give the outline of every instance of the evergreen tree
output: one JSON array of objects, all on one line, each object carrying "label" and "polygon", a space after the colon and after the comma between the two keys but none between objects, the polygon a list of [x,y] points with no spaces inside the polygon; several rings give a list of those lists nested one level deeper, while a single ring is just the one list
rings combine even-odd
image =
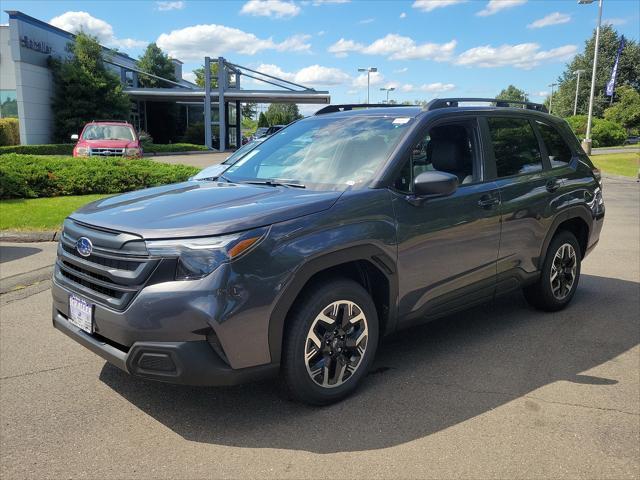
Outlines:
[{"label": "evergreen tree", "polygon": [[522,90],[518,88],[513,85],[509,85],[509,86],[501,91],[496,97],[498,99],[516,101],[521,101],[525,102],[528,101],[528,97],[526,93]]},{"label": "evergreen tree", "polygon": [[258,123],[258,127],[269,127],[269,123],[266,116],[264,112],[261,112],[259,116]]},{"label": "evergreen tree", "polygon": [[[162,51],[155,43],[150,43],[147,47],[144,53],[138,60],[138,68],[143,71],[172,81],[176,81],[174,65],[169,56]],[[170,87],[173,85],[143,74],[139,74],[139,83],[141,87],[153,88],[164,87]]]},{"label": "evergreen tree", "polygon": [[241,108],[241,113],[243,118],[248,119],[253,119],[256,113],[257,109],[257,104],[254,102],[247,102],[249,103],[244,103]]},{"label": "evergreen tree", "polygon": [[105,67],[103,59],[103,50],[96,38],[81,32],[76,36],[75,42],[68,44],[67,49],[74,55],[66,60],[50,59],[49,64],[52,71],[54,83],[54,94],[52,105],[55,141],[68,142],[71,134],[79,133],[85,123],[95,119],[120,119],[127,120],[130,112],[130,100],[123,90],[119,78]]},{"label": "evergreen tree", "polygon": [[[564,117],[572,115],[575,97],[576,79],[574,72],[580,69],[586,71],[581,75],[578,96],[578,114],[586,114],[588,110],[594,52],[595,32],[585,43],[584,52],[576,55],[566,66],[564,71],[558,78],[558,89],[553,98],[553,113]],[[605,95],[606,85],[610,78],[612,69],[620,42],[620,37],[615,29],[610,25],[604,24],[601,29],[598,62],[596,73],[596,84],[594,100],[594,116],[601,117],[610,103],[610,97]],[[621,86],[627,85],[640,92],[640,47],[637,42],[626,38],[626,44],[620,56],[616,86],[616,93]],[[618,100],[617,94],[613,101]]]}]

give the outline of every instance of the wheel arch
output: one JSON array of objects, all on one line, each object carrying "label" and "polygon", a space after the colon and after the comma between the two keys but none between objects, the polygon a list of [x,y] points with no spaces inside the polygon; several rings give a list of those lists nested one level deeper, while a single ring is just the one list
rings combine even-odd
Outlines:
[{"label": "wheel arch", "polygon": [[314,282],[326,278],[336,277],[350,278],[361,284],[371,295],[380,318],[380,336],[394,329],[396,324],[396,302],[398,289],[395,261],[377,245],[366,244],[346,248],[309,259],[296,270],[279,297],[271,314],[269,325],[269,346],[272,363],[280,363],[285,326],[292,306],[304,289]]},{"label": "wheel arch", "polygon": [[541,269],[545,259],[549,245],[558,231],[563,230],[569,231],[575,235],[580,247],[582,259],[584,258],[587,248],[589,235],[591,231],[593,222],[591,214],[586,206],[574,206],[563,211],[555,218],[545,238],[537,264],[539,269]]}]

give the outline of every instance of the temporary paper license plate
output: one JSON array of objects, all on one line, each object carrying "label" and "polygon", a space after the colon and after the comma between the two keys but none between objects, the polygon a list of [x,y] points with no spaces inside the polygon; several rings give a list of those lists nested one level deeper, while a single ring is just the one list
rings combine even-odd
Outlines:
[{"label": "temporary paper license plate", "polygon": [[72,294],[69,298],[69,322],[87,333],[93,333],[93,305],[82,299]]}]

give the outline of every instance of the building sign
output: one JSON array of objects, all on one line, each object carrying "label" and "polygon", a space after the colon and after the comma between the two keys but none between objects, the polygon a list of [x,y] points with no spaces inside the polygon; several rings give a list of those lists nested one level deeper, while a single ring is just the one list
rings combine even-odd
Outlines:
[{"label": "building sign", "polygon": [[34,40],[25,35],[20,38],[20,43],[22,47],[27,48],[34,51],[46,54],[52,54],[52,47],[47,43],[43,41]]}]

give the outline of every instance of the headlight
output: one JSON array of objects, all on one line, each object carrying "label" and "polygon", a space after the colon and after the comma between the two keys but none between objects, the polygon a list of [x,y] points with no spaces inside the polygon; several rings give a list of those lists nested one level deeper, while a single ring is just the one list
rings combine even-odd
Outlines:
[{"label": "headlight", "polygon": [[125,156],[131,156],[131,157],[140,155],[140,149],[138,148],[126,148],[125,151]]},{"label": "headlight", "polygon": [[212,237],[169,240],[155,240],[146,242],[147,250],[150,256],[164,258],[178,258],[178,263],[175,276],[176,280],[198,279],[204,277],[212,272],[223,263],[235,260],[255,247],[266,235],[268,231],[268,226],[253,230],[236,234]]},{"label": "headlight", "polygon": [[76,155],[79,156],[88,156],[89,154],[89,148],[85,147],[77,147],[76,150]]}]

